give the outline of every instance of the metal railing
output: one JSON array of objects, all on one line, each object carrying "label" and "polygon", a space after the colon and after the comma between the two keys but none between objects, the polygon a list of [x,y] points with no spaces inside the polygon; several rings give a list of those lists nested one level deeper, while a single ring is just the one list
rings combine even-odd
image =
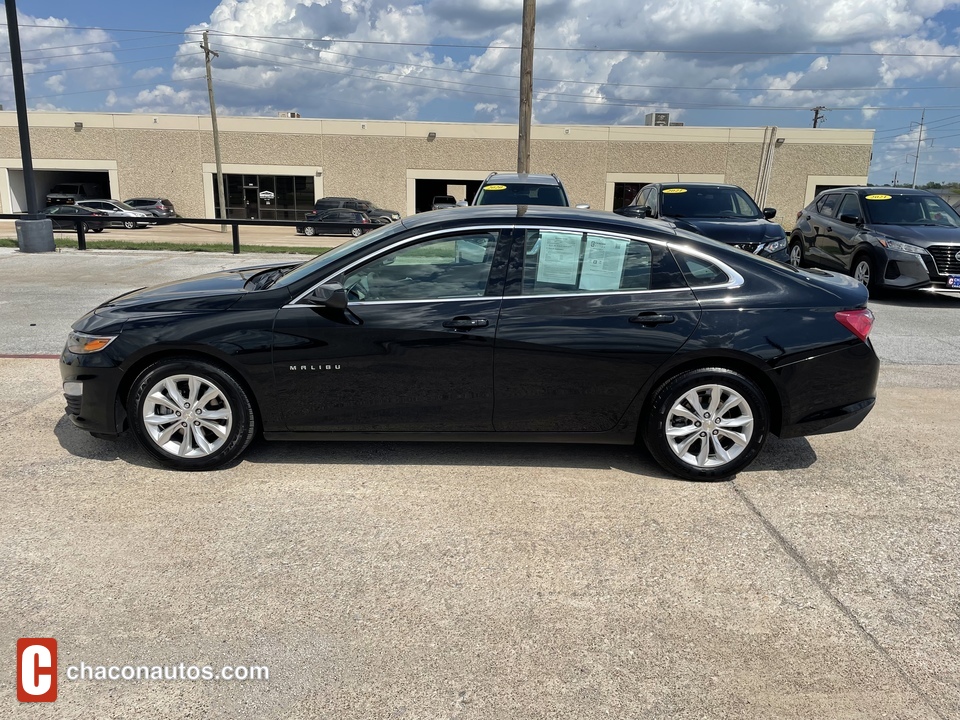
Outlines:
[{"label": "metal railing", "polygon": [[[185,224],[190,225],[230,225],[232,236],[232,254],[240,254],[241,250],[240,235],[240,226],[257,226],[294,227],[305,224],[305,220],[272,220],[188,218],[163,218],[154,216],[150,218],[136,218],[137,222],[148,222],[152,224],[165,225]],[[57,218],[58,222],[72,222],[76,228],[79,250],[86,250],[86,235],[90,228],[84,231],[83,224],[88,226],[92,223],[102,223],[105,227],[115,222],[122,222],[125,218],[92,216],[79,216],[70,218],[66,217]],[[27,214],[0,214],[0,219],[11,220],[19,220],[28,219]],[[42,216],[38,219],[43,219],[47,216]]]}]

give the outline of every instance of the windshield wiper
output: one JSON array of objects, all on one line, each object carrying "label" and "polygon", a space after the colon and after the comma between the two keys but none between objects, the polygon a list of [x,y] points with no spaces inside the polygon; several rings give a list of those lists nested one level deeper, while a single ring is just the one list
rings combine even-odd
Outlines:
[{"label": "windshield wiper", "polygon": [[254,281],[254,290],[263,290],[275,283],[278,279],[292,270],[292,267],[286,267],[282,268],[277,268],[263,272],[257,276]]}]

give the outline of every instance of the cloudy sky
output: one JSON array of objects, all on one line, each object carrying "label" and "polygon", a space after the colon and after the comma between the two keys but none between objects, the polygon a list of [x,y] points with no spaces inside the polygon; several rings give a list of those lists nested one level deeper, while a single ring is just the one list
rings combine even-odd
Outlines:
[{"label": "cloudy sky", "polygon": [[[912,181],[917,142],[921,140],[918,182],[960,180],[960,0],[537,0],[534,123],[642,124],[645,112],[668,109],[672,119],[694,126],[811,127],[814,106],[826,106],[824,127],[877,129],[871,182]],[[491,122],[517,121],[521,0],[165,0],[159,2],[48,0],[17,0],[30,109],[200,113],[209,112],[199,32],[210,29],[218,110],[227,115],[275,115],[277,111],[296,110],[304,117]],[[9,110],[14,105],[8,53],[0,56],[0,103]],[[8,50],[6,32],[0,34],[0,52]],[[926,125],[921,139],[918,126],[924,107]]]}]

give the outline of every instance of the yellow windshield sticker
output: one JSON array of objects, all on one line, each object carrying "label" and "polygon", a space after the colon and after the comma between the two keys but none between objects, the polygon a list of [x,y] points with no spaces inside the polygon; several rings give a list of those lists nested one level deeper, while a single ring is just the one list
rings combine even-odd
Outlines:
[{"label": "yellow windshield sticker", "polygon": [[484,187],[484,190],[496,191],[499,190],[505,190],[507,186],[503,185],[488,185]]},{"label": "yellow windshield sticker", "polygon": [[884,194],[872,194],[874,195],[869,195],[864,198],[870,200],[891,200],[892,196]]},{"label": "yellow windshield sticker", "polygon": [[688,189],[682,188],[670,188],[662,190],[664,194],[673,194],[686,193]]}]

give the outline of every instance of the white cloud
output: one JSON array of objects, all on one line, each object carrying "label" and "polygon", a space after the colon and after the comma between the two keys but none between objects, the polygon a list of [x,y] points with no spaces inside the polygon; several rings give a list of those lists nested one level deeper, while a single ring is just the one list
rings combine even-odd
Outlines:
[{"label": "white cloud", "polygon": [[134,80],[143,81],[149,81],[164,74],[165,70],[161,67],[150,67],[146,68],[143,68],[134,72],[132,76]]}]

